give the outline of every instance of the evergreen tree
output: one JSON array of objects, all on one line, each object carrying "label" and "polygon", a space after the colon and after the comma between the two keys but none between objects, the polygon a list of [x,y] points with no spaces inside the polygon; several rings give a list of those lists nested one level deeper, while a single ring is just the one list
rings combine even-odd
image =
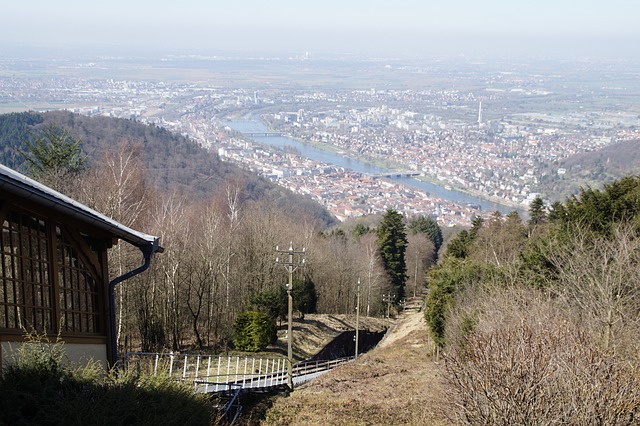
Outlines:
[{"label": "evergreen tree", "polygon": [[557,201],[552,204],[549,213],[547,216],[548,220],[553,223],[559,223],[563,221],[567,213],[564,205],[561,202]]},{"label": "evergreen tree", "polygon": [[514,210],[509,213],[506,216],[508,222],[519,223],[521,222],[521,219],[519,213],[515,210]]},{"label": "evergreen tree", "polygon": [[469,231],[469,236],[470,240],[472,240],[476,238],[478,232],[482,227],[484,223],[484,219],[480,216],[476,216],[472,221],[472,226],[470,230]]},{"label": "evergreen tree", "polygon": [[268,346],[268,345],[277,341],[277,330],[275,320],[262,312],[248,311],[239,314],[234,324],[234,337],[233,342],[236,349],[242,351],[259,352]]},{"label": "evergreen tree", "polygon": [[[469,256],[471,245],[476,239],[480,230],[484,224],[484,219],[477,215],[473,220],[471,229],[461,231],[452,239],[447,244],[445,253],[445,257],[449,258],[449,257],[461,259],[465,259]],[[494,218],[500,218],[502,215],[498,212],[494,212]]]},{"label": "evergreen tree", "polygon": [[317,293],[313,282],[308,276],[303,280],[294,280],[293,285],[292,293],[294,309],[301,313],[303,320],[304,318],[304,314],[316,312],[317,302]]},{"label": "evergreen tree", "polygon": [[609,235],[618,223],[631,221],[640,229],[640,177],[627,177],[604,185],[604,190],[595,190],[590,188],[582,189],[578,196],[573,196],[566,202],[564,222],[572,222],[601,235]]},{"label": "evergreen tree", "polygon": [[25,142],[26,151],[21,151],[25,161],[28,174],[34,179],[62,192],[66,192],[73,187],[74,180],[86,167],[87,158],[81,148],[81,141],[72,137],[68,130],[59,127],[55,124],[51,124],[43,129],[40,134],[31,133],[31,138]]},{"label": "evergreen tree", "polygon": [[[253,309],[268,315],[270,318],[282,320],[287,318],[288,312],[288,304],[287,293],[285,287],[280,285],[254,294],[250,299],[250,304]],[[295,289],[295,282],[294,284],[294,291]]]},{"label": "evergreen tree", "polygon": [[383,218],[377,230],[377,240],[379,252],[383,263],[383,266],[390,279],[393,290],[396,296],[396,301],[401,301],[404,297],[406,277],[406,268],[405,253],[408,241],[405,230],[404,218],[400,213],[392,209],[388,209]]},{"label": "evergreen tree", "polygon": [[442,264],[430,270],[429,277],[429,293],[426,300],[424,317],[430,328],[431,335],[435,343],[440,347],[444,346],[445,340],[446,315],[448,309],[454,301],[456,296],[467,287],[479,280],[479,271],[477,267],[459,258],[450,257],[444,260]]},{"label": "evergreen tree", "polygon": [[327,237],[331,237],[340,238],[346,241],[347,235],[343,229],[333,229],[329,232],[324,233]]},{"label": "evergreen tree", "polygon": [[354,228],[352,232],[354,239],[358,240],[361,236],[366,234],[370,232],[370,231],[369,227],[361,223],[358,223]]},{"label": "evergreen tree", "polygon": [[469,231],[465,230],[461,230],[456,236],[456,237],[449,241],[446,247],[445,257],[449,257],[461,259],[465,259],[469,253],[469,249],[470,245],[473,240],[470,235]]},{"label": "evergreen tree", "polygon": [[530,203],[529,212],[529,225],[533,226],[541,224],[545,222],[547,215],[545,207],[544,202],[541,197],[537,197]]},{"label": "evergreen tree", "polygon": [[408,229],[413,233],[420,233],[424,234],[433,242],[435,249],[435,253],[437,254],[443,242],[442,230],[434,219],[428,216],[418,216],[411,219],[408,224]]}]

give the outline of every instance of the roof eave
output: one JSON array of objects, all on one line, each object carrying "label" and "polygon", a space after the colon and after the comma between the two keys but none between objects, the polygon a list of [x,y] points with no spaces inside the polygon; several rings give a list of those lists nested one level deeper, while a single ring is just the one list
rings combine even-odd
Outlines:
[{"label": "roof eave", "polygon": [[70,217],[106,232],[140,248],[151,247],[154,252],[162,252],[163,248],[159,244],[159,237],[146,234],[134,230],[56,191],[5,166],[0,163],[0,188],[8,192]]}]

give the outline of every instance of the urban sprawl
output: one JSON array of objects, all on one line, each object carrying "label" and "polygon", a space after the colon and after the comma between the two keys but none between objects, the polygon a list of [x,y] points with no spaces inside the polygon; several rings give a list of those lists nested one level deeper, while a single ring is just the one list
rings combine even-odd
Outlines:
[{"label": "urban sprawl", "polygon": [[[447,187],[455,188],[514,209],[526,211],[530,202],[540,194],[537,185],[544,174],[564,175],[568,171],[553,164],[574,154],[593,151],[609,144],[640,138],[638,111],[607,108],[595,109],[589,101],[595,96],[606,97],[625,88],[600,86],[598,94],[593,91],[568,95],[558,92],[559,83],[538,76],[526,77],[498,72],[494,78],[470,89],[345,89],[233,88],[199,83],[106,78],[62,77],[37,78],[0,75],[0,107],[13,110],[64,109],[87,115],[101,115],[131,119],[160,126],[184,135],[219,154],[221,158],[253,171],[293,191],[313,198],[342,220],[395,208],[407,215],[421,214],[435,217],[442,226],[468,225],[475,215],[492,213],[480,210],[477,205],[446,200],[398,181],[350,170],[304,157],[295,149],[279,150],[265,143],[264,135],[241,133],[228,124],[247,117],[263,122],[273,137],[284,136],[342,155]],[[543,105],[561,102],[564,108],[515,110],[512,105]],[[96,64],[81,64],[89,69]]]}]

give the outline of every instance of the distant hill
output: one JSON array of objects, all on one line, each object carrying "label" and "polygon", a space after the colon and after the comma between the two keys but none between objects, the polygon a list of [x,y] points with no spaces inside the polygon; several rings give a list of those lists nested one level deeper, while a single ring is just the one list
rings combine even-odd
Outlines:
[{"label": "distant hill", "polygon": [[[580,188],[590,187],[595,188],[601,188],[604,183],[619,179],[625,176],[640,174],[640,140],[630,140],[609,145],[600,150],[594,152],[577,154],[550,166],[547,177],[543,180],[541,188],[545,195],[555,200],[563,201],[566,197],[577,193]],[[565,174],[558,174],[558,170],[562,170]]]},{"label": "distant hill", "polygon": [[602,167],[606,173],[621,175],[637,174],[640,170],[640,140],[630,140],[609,145],[598,151],[594,152],[575,155],[562,162],[560,166],[570,169],[585,169]]},{"label": "distant hill", "polygon": [[20,170],[22,166],[22,157],[17,150],[24,149],[24,140],[28,137],[29,133],[52,123],[69,130],[72,135],[82,141],[82,149],[89,157],[89,162],[99,160],[105,150],[116,146],[124,140],[140,145],[147,164],[151,183],[162,191],[171,188],[187,187],[196,193],[207,192],[221,183],[227,175],[238,173],[237,167],[221,162],[218,156],[203,149],[185,137],[174,134],[161,127],[145,125],[135,121],[105,117],[89,117],[62,111],[52,111],[44,113],[29,112],[0,115],[0,141],[2,148],[0,155],[0,161],[10,167]]},{"label": "distant hill", "polygon": [[327,227],[336,221],[322,206],[243,170],[234,165],[222,162],[216,153],[210,152],[184,136],[177,135],[161,127],[143,124],[132,120],[106,117],[89,117],[64,111],[53,111],[43,113],[31,112],[4,114],[0,116],[0,163],[23,172],[23,159],[19,152],[25,148],[24,141],[28,138],[30,133],[53,123],[68,130],[76,138],[82,140],[82,148],[89,158],[89,162],[99,161],[105,151],[118,145],[126,140],[135,145],[139,145],[148,171],[149,183],[161,191],[175,190],[188,192],[196,196],[202,196],[214,191],[230,179],[245,183],[245,198],[255,200],[265,197],[291,206],[290,211],[307,214],[317,219]]}]

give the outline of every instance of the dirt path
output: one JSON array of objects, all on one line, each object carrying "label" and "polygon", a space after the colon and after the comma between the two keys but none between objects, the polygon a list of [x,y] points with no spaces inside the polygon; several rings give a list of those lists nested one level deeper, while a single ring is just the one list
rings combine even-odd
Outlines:
[{"label": "dirt path", "polygon": [[433,345],[428,335],[422,312],[410,312],[396,322],[393,328],[377,348],[354,361],[329,373],[297,389],[288,397],[279,398],[268,412],[264,425],[439,425],[449,424],[442,414],[446,405],[443,396],[441,378],[441,366],[432,361]]},{"label": "dirt path", "polygon": [[426,326],[424,323],[424,318],[421,312],[412,312],[397,321],[386,337],[382,340],[378,346],[378,348],[385,348],[392,346],[400,340],[407,337],[409,334],[422,329],[426,330]]}]

